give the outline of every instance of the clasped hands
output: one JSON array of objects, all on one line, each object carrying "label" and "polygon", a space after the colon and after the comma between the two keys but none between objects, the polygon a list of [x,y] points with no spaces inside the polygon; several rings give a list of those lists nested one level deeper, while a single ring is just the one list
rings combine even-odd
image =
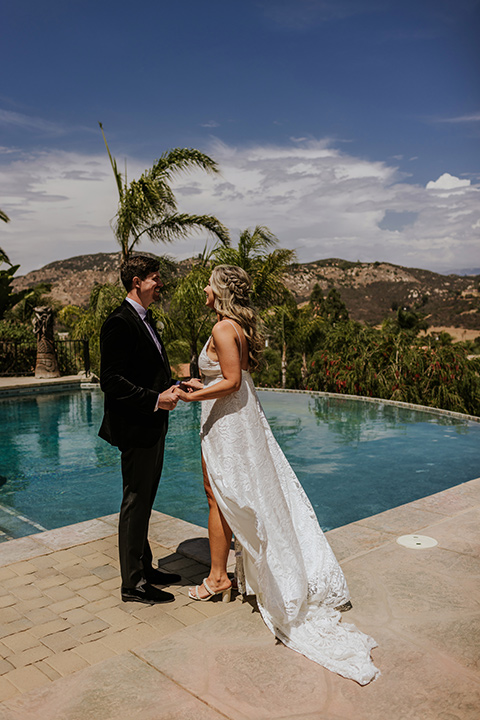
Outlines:
[{"label": "clasped hands", "polygon": [[203,383],[199,380],[195,378],[192,378],[187,381],[183,381],[178,385],[173,386],[159,395],[157,403],[157,409],[172,410],[175,408],[178,401],[180,399],[185,402],[190,402],[193,398],[188,396],[195,391],[203,388]]}]

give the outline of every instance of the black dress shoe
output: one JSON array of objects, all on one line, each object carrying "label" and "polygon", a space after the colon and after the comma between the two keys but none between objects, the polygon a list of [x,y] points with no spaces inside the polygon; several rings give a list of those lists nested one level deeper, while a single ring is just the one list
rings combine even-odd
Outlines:
[{"label": "black dress shoe", "polygon": [[127,602],[134,601],[149,604],[156,604],[172,602],[175,599],[173,594],[158,589],[154,587],[147,582],[142,587],[130,588],[121,587],[121,593],[122,601]]},{"label": "black dress shoe", "polygon": [[148,583],[155,585],[169,585],[181,582],[181,576],[177,574],[171,573],[165,573],[157,569],[152,568],[145,570],[145,577]]}]

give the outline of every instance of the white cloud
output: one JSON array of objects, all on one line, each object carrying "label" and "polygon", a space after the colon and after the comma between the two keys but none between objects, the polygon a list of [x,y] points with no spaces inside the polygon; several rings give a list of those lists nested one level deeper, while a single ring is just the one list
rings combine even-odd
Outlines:
[{"label": "white cloud", "polygon": [[[214,214],[230,228],[234,243],[240,230],[260,224],[267,225],[279,238],[281,246],[296,249],[300,262],[333,256],[353,260],[384,260],[400,264],[435,269],[480,265],[480,233],[479,186],[446,173],[426,187],[406,182],[396,168],[385,162],[373,162],[339,151],[330,140],[308,140],[287,146],[259,145],[246,148],[232,147],[214,140],[206,150],[219,164],[222,174],[212,177],[200,172],[180,177],[174,185],[181,211]],[[92,252],[112,252],[117,249],[109,223],[116,210],[116,189],[106,155],[92,156],[54,151],[28,155],[0,154],[0,206],[13,221],[0,228],[0,244],[24,272],[54,260]],[[158,251],[186,258],[201,251],[206,237],[194,236],[170,246],[157,245]],[[129,160],[129,178],[138,177],[149,163],[143,159]],[[393,217],[412,219],[406,223],[387,221]],[[146,241],[141,247],[151,249],[155,248]]]},{"label": "white cloud", "polygon": [[444,173],[435,181],[429,181],[425,187],[429,190],[438,190],[442,191],[447,190],[456,190],[460,188],[468,187],[471,185],[471,181],[468,179],[461,179],[448,173]]},{"label": "white cloud", "polygon": [[466,115],[450,118],[438,118],[436,122],[451,123],[471,123],[480,122],[480,113],[473,113],[475,114]]}]

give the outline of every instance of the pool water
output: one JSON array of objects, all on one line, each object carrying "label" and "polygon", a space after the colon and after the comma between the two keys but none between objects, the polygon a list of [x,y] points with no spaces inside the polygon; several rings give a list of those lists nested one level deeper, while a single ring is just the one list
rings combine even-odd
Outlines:
[{"label": "pool water", "polygon": [[[311,500],[323,529],[327,530],[414,500],[480,476],[480,423],[365,401],[260,391],[259,396],[274,433]],[[38,532],[38,526],[50,529],[117,512],[121,501],[120,453],[97,436],[103,412],[103,395],[98,389],[5,399],[0,401],[0,504],[7,512],[0,515],[0,524],[11,522],[5,531],[9,537]],[[207,523],[207,506],[202,483],[199,436],[200,404],[180,404],[171,414],[163,474],[154,508],[163,512],[206,527]],[[12,523],[21,515],[36,524]]]}]

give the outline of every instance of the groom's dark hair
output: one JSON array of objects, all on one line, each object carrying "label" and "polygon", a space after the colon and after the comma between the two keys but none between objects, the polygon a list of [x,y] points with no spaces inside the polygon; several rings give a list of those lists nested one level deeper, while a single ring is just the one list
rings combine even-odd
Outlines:
[{"label": "groom's dark hair", "polygon": [[122,263],[120,267],[120,276],[125,289],[129,292],[132,288],[133,278],[137,277],[143,280],[150,274],[159,271],[160,261],[156,258],[143,255],[135,255],[124,261]]}]

